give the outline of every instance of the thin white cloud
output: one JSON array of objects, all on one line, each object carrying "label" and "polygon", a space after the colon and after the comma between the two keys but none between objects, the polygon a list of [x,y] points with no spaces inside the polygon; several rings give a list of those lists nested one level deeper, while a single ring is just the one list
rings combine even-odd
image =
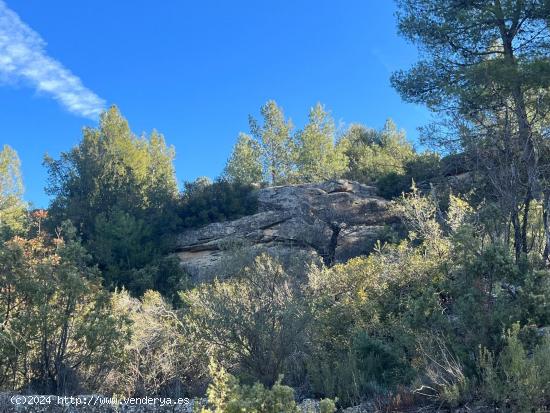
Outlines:
[{"label": "thin white cloud", "polygon": [[94,119],[99,115],[105,105],[105,101],[83,85],[80,79],[72,73],[59,62],[46,54],[45,49],[46,44],[39,34],[26,25],[13,10],[9,9],[4,1],[0,0],[0,80],[9,83],[17,82],[21,80],[28,82],[35,87],[37,91],[50,95],[71,112],[78,115]]}]

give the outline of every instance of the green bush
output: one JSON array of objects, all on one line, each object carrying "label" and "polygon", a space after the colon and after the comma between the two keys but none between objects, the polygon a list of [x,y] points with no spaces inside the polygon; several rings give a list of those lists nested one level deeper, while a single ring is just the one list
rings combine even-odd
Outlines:
[{"label": "green bush", "polygon": [[131,297],[125,290],[115,292],[112,297],[115,313],[126,316],[131,322],[132,329],[130,339],[121,349],[123,353],[119,363],[102,383],[100,390],[103,394],[119,394],[136,397],[163,395],[169,397],[181,397],[183,388],[189,393],[189,388],[192,384],[192,378],[183,383],[183,378],[194,377],[196,364],[189,361],[186,339],[178,312],[156,291],[146,291],[140,299]]},{"label": "green bush", "polygon": [[403,172],[398,172],[392,171],[381,176],[377,179],[376,184],[380,195],[388,199],[395,198],[402,194],[410,191],[412,182],[425,183],[437,177],[441,176],[441,160],[438,154],[431,152],[426,152],[418,154],[415,153],[413,157],[405,163]]},{"label": "green bush", "polygon": [[113,366],[117,364],[122,355],[122,349],[127,340],[130,326],[127,317],[115,311],[108,292],[101,285],[100,274],[96,266],[90,265],[90,257],[76,236],[74,227],[66,222],[58,232],[64,236],[53,239],[40,232],[36,237],[27,239],[16,237],[0,245],[0,389],[19,390],[24,389],[42,394],[67,394],[79,391],[95,391]]},{"label": "green bush", "polygon": [[519,338],[520,334],[519,324],[515,324],[508,332],[506,336],[506,346],[496,358],[493,352],[483,348],[480,357],[480,363],[482,378],[482,395],[499,407],[507,408],[513,412],[545,411],[550,403],[550,338],[546,337],[543,341],[530,352],[525,347]]},{"label": "green bush", "polygon": [[438,310],[431,285],[434,269],[439,265],[434,257],[420,254],[408,244],[395,247],[387,246],[366,258],[355,258],[343,264],[310,272],[309,280],[311,312],[314,316],[313,325],[310,330],[311,355],[308,360],[308,378],[314,393],[327,397],[337,397],[344,406],[356,404],[366,397],[377,396],[385,397],[400,385],[407,385],[413,377],[414,367],[411,362],[415,349],[415,335],[421,333],[430,314]]},{"label": "green bush", "polygon": [[237,379],[226,371],[223,367],[219,367],[216,363],[212,362],[210,366],[210,372],[212,377],[212,381],[207,390],[209,406],[202,409],[200,413],[240,413],[244,412],[251,413],[300,413],[294,399],[294,392],[292,388],[282,385],[280,379],[269,389],[258,383],[251,386],[245,385],[241,385]]},{"label": "green bush", "polygon": [[338,145],[349,160],[349,169],[345,176],[350,179],[369,184],[375,183],[382,177],[394,173],[402,176],[405,172],[404,167],[407,162],[415,156],[414,150],[411,144],[406,140],[404,131],[399,129],[389,118],[381,130],[375,130],[359,125],[351,125],[339,141]]},{"label": "green bush", "polygon": [[330,399],[322,399],[319,406],[320,408],[320,413],[332,413],[336,412],[336,406],[334,401]]},{"label": "green bush", "polygon": [[363,331],[357,337],[353,345],[358,369],[365,381],[370,380],[383,387],[391,387],[399,383],[404,383],[410,375],[410,367],[403,360],[403,354],[390,342],[385,342],[379,338],[373,337]]},{"label": "green bush", "polygon": [[185,228],[194,228],[206,225],[213,222],[219,222],[236,219],[244,216],[254,214],[257,210],[257,200],[253,193],[254,186],[235,182],[231,182],[224,180],[219,180],[212,182],[207,178],[200,178],[193,182],[186,182],[184,192],[183,192],[179,214]]},{"label": "green bush", "polygon": [[299,285],[276,259],[266,254],[257,256],[252,264],[229,280],[221,282],[217,280],[210,284],[204,284],[182,294],[182,299],[187,308],[185,323],[190,333],[202,346],[204,350],[234,369],[240,377],[270,385],[275,383],[280,374],[287,374],[294,364],[302,358],[304,343],[304,332],[309,318]]}]

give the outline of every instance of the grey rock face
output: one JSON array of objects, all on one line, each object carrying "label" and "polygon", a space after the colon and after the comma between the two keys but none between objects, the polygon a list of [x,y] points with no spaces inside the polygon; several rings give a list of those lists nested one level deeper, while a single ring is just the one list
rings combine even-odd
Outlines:
[{"label": "grey rock face", "polygon": [[301,255],[321,257],[327,265],[369,252],[385,226],[394,224],[398,220],[388,211],[388,201],[376,195],[376,188],[345,180],[339,180],[319,183],[281,186],[257,190],[258,204],[258,213],[229,222],[213,223],[201,228],[183,232],[178,238],[176,250],[183,266],[195,279],[202,280],[215,276],[224,277],[224,264],[228,256],[231,245],[243,244],[254,247],[260,247],[284,258],[290,255]]}]

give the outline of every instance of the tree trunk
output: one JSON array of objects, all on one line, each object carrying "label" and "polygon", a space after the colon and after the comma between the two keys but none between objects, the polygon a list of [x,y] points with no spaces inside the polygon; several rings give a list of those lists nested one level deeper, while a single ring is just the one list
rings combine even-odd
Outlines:
[{"label": "tree trunk", "polygon": [[521,241],[522,241],[522,234],[521,227],[517,210],[514,210],[511,216],[511,220],[514,232],[514,246],[516,262],[520,260],[523,248]]},{"label": "tree trunk", "polygon": [[543,223],[545,242],[545,246],[543,254],[543,258],[546,265],[550,264],[549,260],[550,252],[550,190],[544,190],[543,209]]},{"label": "tree trunk", "polygon": [[[523,178],[521,183],[525,185],[527,192],[523,207],[524,213],[521,230],[518,234],[519,219],[516,213],[517,222],[514,224],[516,251],[516,259],[520,258],[521,252],[528,253],[527,232],[527,227],[529,216],[529,207],[537,188],[538,180],[538,162],[537,155],[532,135],[532,130],[528,118],[525,100],[525,96],[520,83],[520,76],[515,76],[512,84],[510,90],[511,97],[513,101],[513,109],[518,127],[518,133],[519,143],[523,149],[522,154],[522,162],[525,169]],[[521,25],[519,18],[520,13],[515,13],[514,19],[509,29],[506,25],[500,0],[496,0],[497,14],[499,18],[499,23],[498,27],[500,32],[504,53],[504,57],[507,64],[518,75],[518,64],[514,52],[513,41]],[[518,235],[520,238],[518,246]],[[521,7],[518,3],[517,7]]]},{"label": "tree trunk", "polygon": [[524,212],[522,222],[521,235],[521,239],[522,251],[525,255],[529,252],[527,236],[528,224],[529,215],[530,211],[530,206],[532,199],[531,191],[529,189],[526,196],[524,203],[523,210]]}]

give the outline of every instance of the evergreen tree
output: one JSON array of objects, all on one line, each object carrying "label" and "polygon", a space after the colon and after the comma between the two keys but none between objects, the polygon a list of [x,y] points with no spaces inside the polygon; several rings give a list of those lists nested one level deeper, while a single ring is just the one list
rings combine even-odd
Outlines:
[{"label": "evergreen tree", "polygon": [[257,141],[253,140],[248,134],[241,133],[230,157],[224,170],[224,176],[231,182],[243,184],[253,184],[262,182],[261,148]]},{"label": "evergreen tree", "polygon": [[[404,98],[411,102],[425,104],[452,128],[426,128],[433,143],[453,148],[465,148],[487,178],[488,184],[499,201],[499,208],[505,211],[513,227],[516,258],[529,252],[527,230],[532,200],[538,197],[542,185],[546,187],[546,168],[541,163],[541,146],[546,146],[545,132],[550,105],[550,28],[547,23],[548,15],[548,2],[538,0],[480,1],[443,3],[437,0],[399,0],[398,24],[401,34],[419,47],[423,53],[421,61],[408,71],[399,71],[393,75],[392,82]],[[546,220],[545,236],[550,244],[550,221]],[[546,215],[550,204],[545,202]]]},{"label": "evergreen tree", "polygon": [[296,153],[297,173],[299,181],[312,182],[336,178],[341,176],[347,170],[347,159],[339,147],[335,147],[335,126],[333,120],[320,103],[310,109],[309,118],[309,122],[304,129],[297,136]]},{"label": "evergreen tree", "polygon": [[370,129],[360,125],[351,125],[338,144],[341,149],[349,160],[349,170],[346,175],[350,179],[370,184],[376,183],[381,179],[391,174],[404,175],[407,163],[413,160],[415,156],[414,150],[410,143],[406,140],[404,131],[398,129],[392,120],[388,119],[381,130]]},{"label": "evergreen tree", "polygon": [[292,138],[291,132],[293,128],[291,121],[286,121],[282,110],[275,101],[269,100],[261,109],[261,114],[263,118],[263,124],[261,125],[252,117],[249,118],[250,127],[252,134],[260,144],[261,148],[261,155],[263,166],[264,179],[272,185],[280,185],[291,181],[295,168],[294,149],[294,142]]},{"label": "evergreen tree", "polygon": [[62,153],[59,161],[46,157],[45,163],[49,170],[50,180],[47,192],[54,197],[50,208],[53,227],[67,219],[71,220],[79,231],[86,245],[104,273],[108,285],[126,285],[136,294],[155,287],[155,280],[165,277],[171,277],[175,274],[155,274],[155,269],[168,267],[157,264],[169,250],[169,238],[178,226],[177,205],[177,185],[173,165],[174,149],[166,146],[163,136],[154,131],[150,137],[136,137],[116,107],[112,107],[101,115],[99,128],[84,128],[83,138],[79,145],[68,152]]},{"label": "evergreen tree", "polygon": [[17,153],[9,145],[5,145],[0,152],[0,237],[5,237],[22,230],[25,222],[25,212],[26,206],[22,199],[23,190],[23,186],[20,169],[20,162]]}]

